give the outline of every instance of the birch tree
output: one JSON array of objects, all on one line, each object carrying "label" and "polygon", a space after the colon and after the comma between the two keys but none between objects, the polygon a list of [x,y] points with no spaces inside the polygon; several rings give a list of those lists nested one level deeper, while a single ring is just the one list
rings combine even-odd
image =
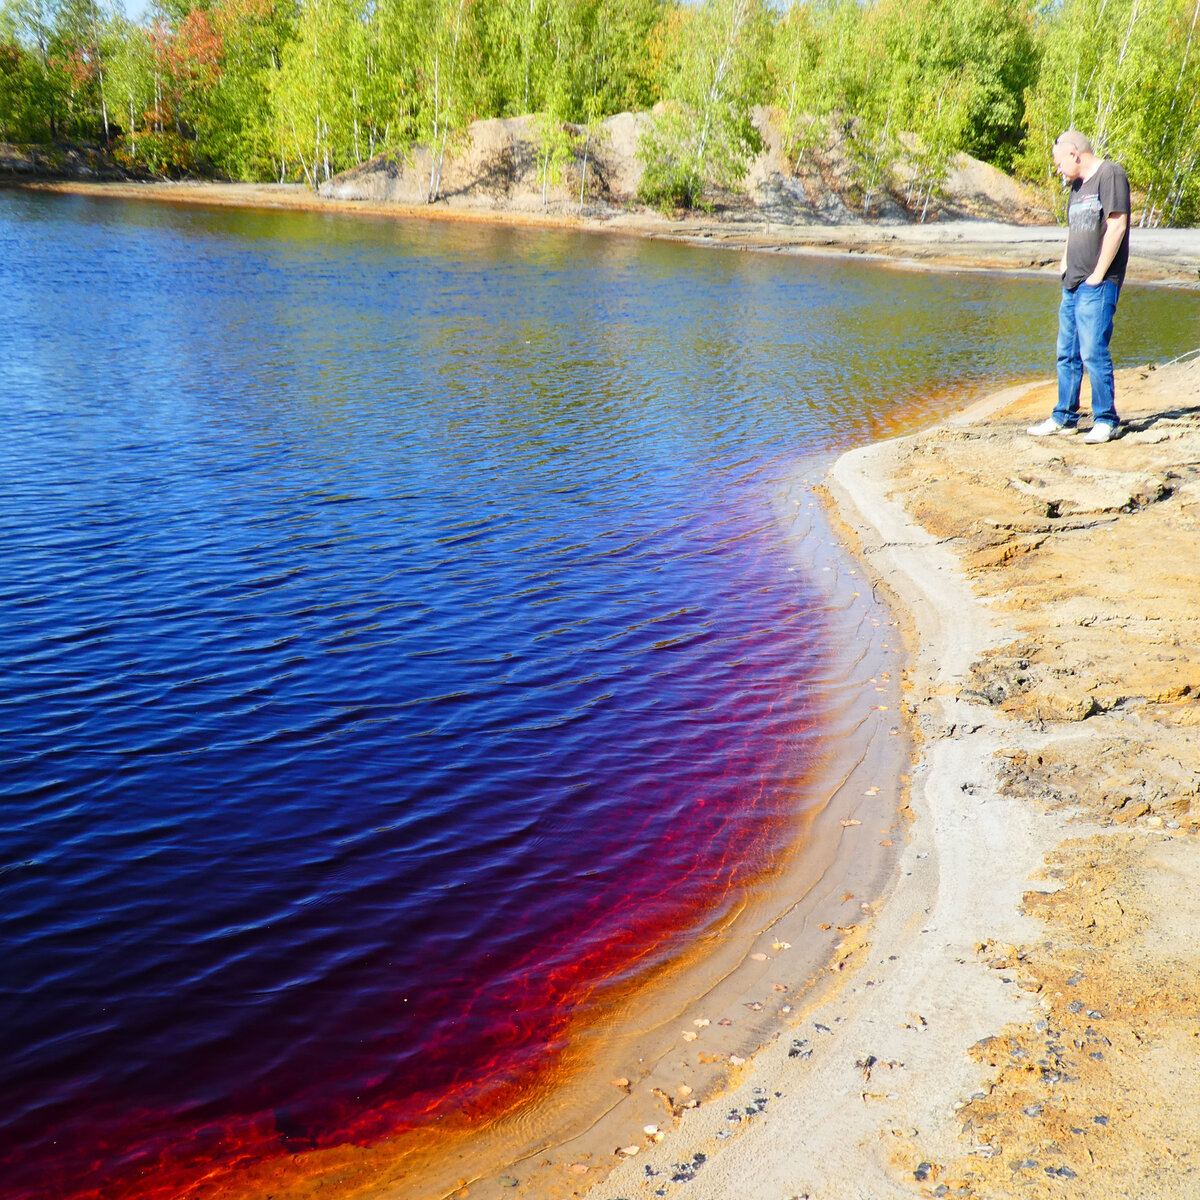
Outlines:
[{"label": "birch tree", "polygon": [[1147,11],[1148,0],[1070,0],[1048,14],[1040,29],[1041,69],[1027,106],[1028,145],[1022,163],[1045,178],[1050,178],[1049,149],[1059,133],[1071,127],[1086,132],[1099,153],[1104,154],[1120,142],[1122,130],[1136,107],[1137,89],[1146,71],[1157,70],[1156,63],[1130,51]]},{"label": "birch tree", "polygon": [[464,66],[466,43],[470,35],[468,0],[429,0],[427,34],[420,48],[424,79],[423,104],[418,118],[429,151],[430,169],[425,201],[432,204],[440,197],[445,156],[451,137],[465,125],[467,83]]},{"label": "birch tree", "polygon": [[1136,102],[1115,126],[1115,136],[1109,138],[1113,154],[1125,165],[1140,202],[1139,224],[1150,226],[1195,220],[1198,200],[1195,173],[1200,147],[1200,6],[1199,0],[1168,0],[1150,7],[1143,15],[1129,54],[1153,60],[1154,69],[1142,74]]},{"label": "birch tree", "polygon": [[863,53],[863,29],[865,10],[856,0],[814,0],[810,3],[793,3],[777,26],[772,55],[773,104],[781,119],[784,155],[797,162],[816,144],[826,139],[831,119],[844,118],[860,110],[864,80],[869,66]]},{"label": "birch tree", "polygon": [[668,68],[664,110],[642,137],[639,152],[645,164],[641,192],[645,199],[656,204],[695,207],[708,203],[713,188],[732,187],[743,177],[750,157],[762,144],[751,118],[751,108],[765,98],[765,42],[770,29],[761,0],[708,0],[701,6],[680,16],[673,61]]},{"label": "birch tree", "polygon": [[[1019,164],[1024,175],[1052,184],[1053,178],[1048,152],[1056,136],[1067,128],[1078,128],[1090,137],[1098,154],[1124,163],[1134,191],[1136,221],[1145,226],[1190,221],[1200,216],[1196,172],[1200,159],[1200,10],[1197,0],[1073,0],[1048,14],[1041,28],[1042,70],[1028,102],[1029,139]],[[1056,187],[1051,190],[1062,210],[1062,194]]]},{"label": "birch tree", "polygon": [[244,180],[284,175],[287,145],[275,136],[270,105],[272,80],[278,69],[282,49],[293,37],[293,10],[291,5],[268,0],[219,0],[208,10],[212,26],[219,40],[219,68],[205,96],[202,108],[194,114],[196,133],[206,156],[223,172]]},{"label": "birch tree", "polygon": [[126,21],[122,21],[103,85],[107,103],[123,130],[123,144],[130,165],[136,165],[138,157],[138,132],[145,122],[147,112],[152,108],[154,95],[154,76],[153,53],[150,43],[141,29]]},{"label": "birch tree", "polygon": [[45,0],[5,0],[0,5],[0,138],[21,142],[35,142],[53,138],[57,135],[62,114],[61,77],[50,62],[50,44],[53,33],[53,11]]},{"label": "birch tree", "polygon": [[292,154],[306,183],[314,190],[344,166],[352,165],[347,132],[350,125],[349,101],[344,84],[345,51],[360,13],[346,0],[304,0],[296,16],[293,39],[282,47],[279,70],[271,78],[271,105],[276,143]]}]

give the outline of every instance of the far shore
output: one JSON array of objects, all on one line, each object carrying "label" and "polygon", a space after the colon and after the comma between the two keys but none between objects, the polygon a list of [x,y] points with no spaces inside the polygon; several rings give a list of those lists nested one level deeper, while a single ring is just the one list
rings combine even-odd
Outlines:
[{"label": "far shore", "polygon": [[[623,234],[733,250],[865,258],[901,268],[915,269],[1024,272],[1055,278],[1065,234],[1060,226],[1007,224],[981,220],[936,221],[923,224],[782,224],[753,213],[666,216],[650,210],[606,208],[580,214],[570,205],[546,210],[440,203],[419,206],[323,198],[300,184],[249,184],[210,182],[111,182],[41,181],[4,184],[29,191],[207,206],[345,214],[406,221],[442,221]],[[1129,281],[1200,289],[1200,229],[1132,229]]]}]

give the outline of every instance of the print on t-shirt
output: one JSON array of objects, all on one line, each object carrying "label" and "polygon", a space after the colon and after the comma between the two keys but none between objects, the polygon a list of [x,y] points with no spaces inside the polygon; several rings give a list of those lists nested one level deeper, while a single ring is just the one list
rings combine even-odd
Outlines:
[{"label": "print on t-shirt", "polygon": [[1078,196],[1069,209],[1069,227],[1072,230],[1092,232],[1098,228],[1102,215],[1100,199],[1097,194]]}]

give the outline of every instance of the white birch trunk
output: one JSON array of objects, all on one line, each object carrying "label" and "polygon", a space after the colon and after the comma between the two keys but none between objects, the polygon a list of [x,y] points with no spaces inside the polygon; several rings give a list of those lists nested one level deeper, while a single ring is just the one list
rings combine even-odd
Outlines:
[{"label": "white birch trunk", "polygon": [[585,136],[585,146],[583,158],[580,189],[579,212],[582,215],[584,203],[584,198],[588,165],[588,152],[590,144],[590,129]]},{"label": "white birch trunk", "polygon": [[870,205],[873,199],[879,172],[879,162],[886,145],[892,107],[890,100],[885,120],[885,124],[879,140],[868,180],[868,188],[865,196],[863,212],[865,216],[869,214]]},{"label": "white birch trunk", "polygon": [[[441,147],[437,147],[435,161],[432,167],[429,203],[434,202],[440,193],[442,171],[449,130],[450,113],[452,109],[457,58],[463,12],[466,4],[466,0],[460,0],[456,16],[449,69],[449,77],[446,87],[446,98],[444,114],[441,120]],[[434,139],[437,140],[436,117]]]},{"label": "white birch trunk", "polygon": [[[1166,117],[1163,123],[1163,132],[1161,137],[1155,166],[1160,170],[1165,166],[1163,162],[1168,138],[1170,134],[1171,119],[1175,109],[1190,56],[1190,51],[1200,11],[1200,0],[1196,2],[1179,71]],[[1189,112],[1180,120],[1179,127],[1183,133],[1191,109],[1189,105]],[[1147,196],[1147,207],[1153,210],[1150,201],[1156,186],[1152,184]],[[1143,210],[1141,225],[1145,225],[1147,217]],[[1193,106],[1196,99],[1193,95]]]},{"label": "white birch trunk", "polygon": [[[309,171],[307,162],[300,144],[297,131],[295,125],[294,120],[289,114],[289,122],[297,155],[304,175],[311,189],[315,192],[316,188],[314,174]],[[314,172],[315,170],[315,159],[314,161]]]},{"label": "white birch trunk", "polygon": [[1135,0],[1131,6],[1130,20],[1112,77],[1107,103],[1098,118],[1095,139],[1098,146],[1103,147],[1108,123],[1115,103],[1117,87],[1134,28],[1139,16],[1140,0]]}]

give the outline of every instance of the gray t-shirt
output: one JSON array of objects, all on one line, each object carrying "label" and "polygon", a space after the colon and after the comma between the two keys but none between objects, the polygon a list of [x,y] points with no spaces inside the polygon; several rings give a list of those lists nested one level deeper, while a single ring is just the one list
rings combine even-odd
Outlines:
[{"label": "gray t-shirt", "polygon": [[[1073,181],[1068,202],[1068,237],[1064,286],[1072,291],[1092,273],[1098,261],[1109,215],[1115,213],[1129,214],[1131,210],[1130,186],[1124,168],[1105,159],[1089,179]],[[1120,247],[1104,278],[1123,283],[1129,253],[1129,231],[1128,224]]]}]

